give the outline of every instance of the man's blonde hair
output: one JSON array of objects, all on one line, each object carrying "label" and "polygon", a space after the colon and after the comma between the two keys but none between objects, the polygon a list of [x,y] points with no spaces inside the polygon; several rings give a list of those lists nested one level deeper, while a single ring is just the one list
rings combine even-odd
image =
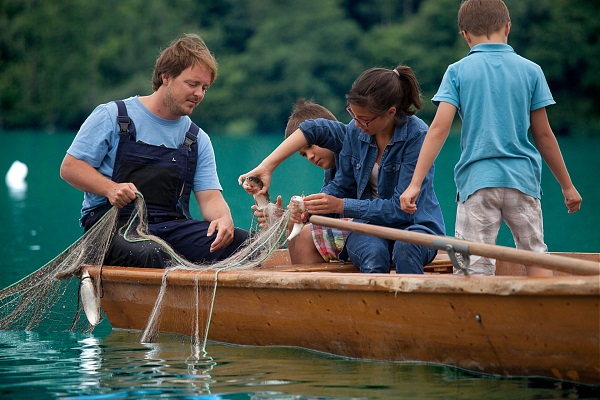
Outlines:
[{"label": "man's blonde hair", "polygon": [[202,39],[197,34],[184,34],[178,39],[170,43],[169,47],[162,51],[156,62],[152,83],[154,92],[163,84],[163,74],[175,78],[180,75],[183,70],[193,66],[202,66],[208,68],[211,73],[211,84],[216,79],[217,73],[217,62]]}]

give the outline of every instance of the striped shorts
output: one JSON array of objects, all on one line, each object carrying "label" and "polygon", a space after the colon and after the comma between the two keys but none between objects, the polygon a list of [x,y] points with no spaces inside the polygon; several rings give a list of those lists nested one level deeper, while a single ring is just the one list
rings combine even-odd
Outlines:
[{"label": "striped shorts", "polygon": [[[345,239],[348,233],[348,231],[311,224],[312,237],[316,248],[325,261],[329,261],[338,260],[338,257],[344,246]],[[342,220],[351,220],[346,218],[345,218]]]}]

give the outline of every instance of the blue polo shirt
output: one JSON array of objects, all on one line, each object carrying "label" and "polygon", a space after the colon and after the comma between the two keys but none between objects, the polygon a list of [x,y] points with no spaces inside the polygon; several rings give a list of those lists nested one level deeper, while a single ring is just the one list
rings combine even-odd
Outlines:
[{"label": "blue polo shirt", "polygon": [[538,65],[516,54],[511,46],[499,43],[487,43],[474,46],[466,57],[448,67],[438,91],[431,101],[437,106],[441,101],[455,105],[462,120],[461,139],[461,155],[454,171],[455,183],[462,203],[478,189],[493,187],[506,187],[516,189],[535,198],[541,198],[541,157],[535,146],[527,139],[530,125],[530,112],[555,103],[542,70]]}]

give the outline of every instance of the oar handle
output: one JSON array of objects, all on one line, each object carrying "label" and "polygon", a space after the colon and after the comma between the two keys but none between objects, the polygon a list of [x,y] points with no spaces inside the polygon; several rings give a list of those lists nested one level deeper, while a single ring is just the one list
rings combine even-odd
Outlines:
[{"label": "oar handle", "polygon": [[472,254],[512,262],[549,269],[562,272],[580,275],[600,275],[600,262],[590,261],[551,254],[541,253],[502,246],[479,243],[447,237],[392,228],[349,221],[317,215],[311,215],[308,221],[314,224],[359,233],[380,237],[392,240],[397,240],[446,250],[448,245],[452,245],[456,249],[466,250],[470,254]]}]

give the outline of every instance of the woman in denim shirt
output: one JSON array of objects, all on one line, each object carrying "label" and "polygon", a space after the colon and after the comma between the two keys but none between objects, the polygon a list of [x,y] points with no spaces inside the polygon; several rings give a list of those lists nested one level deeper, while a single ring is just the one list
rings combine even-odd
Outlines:
[{"label": "woman in denim shirt", "polygon": [[[422,108],[418,83],[412,70],[404,65],[392,70],[375,68],[366,71],[357,78],[347,96],[348,110],[353,119],[349,124],[321,119],[304,121],[299,128],[306,138],[331,137],[343,137],[344,141],[339,160],[339,167],[334,180],[322,188],[321,193],[310,195],[304,198],[305,209],[312,214],[336,214],[361,222],[430,234],[445,235],[445,229],[441,210],[433,188],[434,167],[427,173],[417,204],[417,211],[412,215],[401,211],[398,197],[406,188],[410,182],[428,126],[413,114]],[[423,274],[423,266],[432,261],[437,252],[434,248],[351,232],[347,237],[341,259],[347,257],[365,273],[389,273],[392,262],[397,273]],[[267,182],[262,191],[266,191],[270,176],[281,158],[275,155],[276,150],[251,172]]]}]

